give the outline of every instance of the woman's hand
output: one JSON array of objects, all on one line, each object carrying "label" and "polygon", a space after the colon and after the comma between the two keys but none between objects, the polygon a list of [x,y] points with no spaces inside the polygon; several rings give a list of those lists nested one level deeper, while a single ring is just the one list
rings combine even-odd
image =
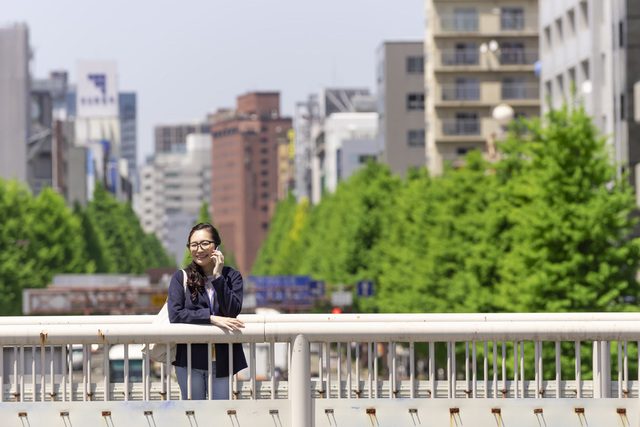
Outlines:
[{"label": "woman's hand", "polygon": [[240,320],[236,318],[232,318],[220,316],[210,315],[210,321],[213,325],[233,331],[240,331],[240,328],[244,328],[244,323]]},{"label": "woman's hand", "polygon": [[214,250],[212,254],[212,258],[214,262],[213,274],[215,280],[216,279],[221,276],[222,272],[222,269],[224,265],[224,256],[221,251],[215,250]]}]

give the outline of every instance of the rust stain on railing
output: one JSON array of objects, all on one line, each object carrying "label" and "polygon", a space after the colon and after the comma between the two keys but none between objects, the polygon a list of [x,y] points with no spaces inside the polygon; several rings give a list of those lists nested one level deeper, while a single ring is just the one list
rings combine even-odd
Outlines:
[{"label": "rust stain on railing", "polygon": [[45,346],[48,338],[48,333],[46,333],[46,330],[42,330],[44,331],[40,332],[40,339],[41,345]]}]

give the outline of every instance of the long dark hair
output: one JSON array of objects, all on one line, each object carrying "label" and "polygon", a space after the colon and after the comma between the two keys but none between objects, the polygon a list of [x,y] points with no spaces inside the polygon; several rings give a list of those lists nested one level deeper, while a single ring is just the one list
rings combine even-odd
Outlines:
[{"label": "long dark hair", "polygon": [[[206,275],[202,267],[193,261],[186,267],[187,279],[187,284],[192,291],[191,295],[191,299],[195,299],[198,292],[204,291],[206,280]],[[207,222],[203,222],[194,226],[190,232],[188,237],[187,246],[190,244],[190,239],[193,233],[200,230],[205,230],[209,232],[216,248],[221,245],[221,239],[219,233],[213,225]]]}]

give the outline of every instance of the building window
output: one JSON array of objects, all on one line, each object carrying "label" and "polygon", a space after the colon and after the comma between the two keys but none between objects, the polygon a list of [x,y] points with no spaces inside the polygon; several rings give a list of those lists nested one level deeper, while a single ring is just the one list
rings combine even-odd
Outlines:
[{"label": "building window", "polygon": [[268,230],[269,226],[269,224],[265,222],[266,223],[262,223],[261,225],[263,230]]},{"label": "building window", "polygon": [[501,30],[524,30],[524,9],[521,7],[503,7],[501,10]]},{"label": "building window", "polygon": [[358,156],[358,164],[364,165],[365,164],[370,160],[376,161],[376,156],[374,155],[364,155],[364,154]]},{"label": "building window", "polygon": [[[582,29],[588,29],[589,27],[588,1],[587,0],[584,0],[580,1],[580,15],[581,19],[580,19],[582,26],[581,24]],[[603,5],[609,3],[607,2],[603,2]],[[604,13],[603,16],[604,18]]]},{"label": "building window", "polygon": [[575,67],[573,67],[568,70],[569,82],[572,88],[576,85],[576,72]]},{"label": "building window", "polygon": [[582,80],[585,81],[590,79],[590,74],[589,59],[582,61],[581,64]]},{"label": "building window", "polygon": [[500,61],[501,65],[512,65],[533,64],[537,58],[537,56],[534,61],[533,54],[531,57],[527,57],[524,47],[524,43],[520,42],[502,42],[501,48]]},{"label": "building window", "polygon": [[261,181],[261,186],[264,187],[268,187],[268,183],[267,181],[263,181],[262,183]]},{"label": "building window", "polygon": [[480,122],[478,118],[478,114],[474,112],[458,112],[455,119],[451,120],[442,120],[443,126],[443,135],[480,135]]},{"label": "building window", "polygon": [[411,93],[407,95],[407,110],[424,110],[425,106],[425,97],[424,93]]},{"label": "building window", "polygon": [[455,89],[455,94],[456,100],[478,100],[480,99],[479,95],[480,89],[478,78],[474,77],[466,77],[464,78],[456,78]]},{"label": "building window", "polygon": [[266,170],[262,170],[261,173],[262,176],[266,176],[268,175],[268,171]]},{"label": "building window", "polygon": [[266,154],[268,153],[268,149],[267,148],[263,148],[262,150],[261,148],[261,152],[262,154]]},{"label": "building window", "polygon": [[265,192],[261,194],[261,196],[263,199],[267,199],[269,198],[269,194],[266,192]]},{"label": "building window", "polygon": [[441,52],[443,65],[479,65],[479,52],[477,43],[465,42],[455,43],[455,48],[452,50],[442,50]]},{"label": "building window", "polygon": [[561,44],[562,43],[564,38],[562,18],[558,18],[555,22],[556,32],[555,30],[557,44]]},{"label": "building window", "polygon": [[268,139],[266,138],[261,138],[261,143],[267,143],[268,141]]},{"label": "building window", "polygon": [[576,31],[575,22],[575,14],[574,9],[570,9],[567,13],[568,30],[568,36],[571,37],[575,36]]},{"label": "building window", "polygon": [[511,99],[531,99],[535,96],[528,96],[527,91],[527,87],[525,84],[525,77],[504,77],[502,81],[502,99],[506,100]]},{"label": "building window", "polygon": [[268,128],[266,126],[262,126],[261,128],[261,132],[267,132]]},{"label": "building window", "polygon": [[409,74],[424,74],[424,63],[423,56],[410,56],[406,58],[406,72]]},{"label": "building window", "polygon": [[551,27],[549,26],[548,26],[544,28],[544,47],[546,51],[550,51],[552,47]]},{"label": "building window", "polygon": [[261,207],[261,209],[263,212],[267,212],[268,210],[268,206],[264,205]]},{"label": "building window", "polygon": [[455,8],[454,11],[453,23],[453,27],[454,31],[463,32],[478,31],[478,14],[475,8]]},{"label": "building window", "polygon": [[262,159],[260,163],[264,165],[268,164],[268,159]]},{"label": "building window", "polygon": [[416,130],[409,130],[407,133],[407,145],[410,147],[425,147],[425,129],[418,129]]}]

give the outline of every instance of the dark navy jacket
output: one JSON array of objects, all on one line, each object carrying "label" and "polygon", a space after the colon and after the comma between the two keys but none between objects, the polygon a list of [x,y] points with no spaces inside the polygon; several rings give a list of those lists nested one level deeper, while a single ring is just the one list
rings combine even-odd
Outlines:
[{"label": "dark navy jacket", "polygon": [[[172,277],[169,288],[168,301],[169,321],[173,323],[205,324],[210,326],[210,303],[207,293],[204,288],[197,294],[195,299],[191,299],[192,288],[188,287],[185,295],[183,284],[183,275],[182,270],[178,270]],[[215,315],[235,318],[241,311],[243,299],[243,279],[239,272],[225,265],[220,276],[212,282],[214,290],[214,309]],[[216,377],[225,377],[229,376],[228,344],[215,344],[216,362]],[[192,344],[192,368],[206,370],[208,358],[207,344]],[[233,374],[247,367],[247,364],[241,344],[237,343],[233,345]],[[176,359],[172,365],[187,367],[187,349],[186,344],[177,344]]]}]

